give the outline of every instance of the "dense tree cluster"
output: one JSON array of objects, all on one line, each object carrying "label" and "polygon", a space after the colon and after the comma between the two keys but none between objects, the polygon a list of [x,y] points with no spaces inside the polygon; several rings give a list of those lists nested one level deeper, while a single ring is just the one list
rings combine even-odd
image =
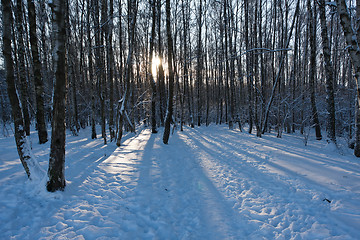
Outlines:
[{"label": "dense tree cluster", "polygon": [[[101,135],[106,145],[109,139],[120,145],[123,129],[135,132],[135,126],[142,123],[151,125],[153,134],[157,132],[157,127],[166,126],[165,133],[169,135],[171,123],[182,130],[185,123],[191,126],[227,123],[232,130],[237,125],[240,130],[247,126],[249,133],[256,131],[257,137],[274,129],[280,138],[283,132],[291,133],[297,130],[306,135],[314,127],[317,139],[325,138],[335,143],[338,136],[346,137],[351,146],[360,129],[355,122],[356,88],[357,70],[355,57],[359,50],[357,38],[347,39],[347,32],[354,31],[352,36],[358,36],[360,8],[358,1],[341,1],[331,2],[308,0],[274,1],[218,0],[192,1],[188,0],[76,0],[78,1],[59,1],[64,4],[64,36],[65,63],[63,75],[67,77],[65,103],[66,107],[65,118],[66,126],[75,136],[83,127],[92,126],[92,139],[97,137],[95,125],[101,124]],[[57,27],[53,1],[10,1],[11,24],[11,55],[14,66],[15,85],[24,121],[24,130],[28,136],[30,123],[35,121],[39,134],[39,143],[47,142],[46,125],[59,116],[55,112],[58,73],[57,56]],[[4,90],[5,79],[0,76],[1,118],[3,125],[11,121],[7,94]],[[164,143],[168,142],[169,136],[164,136]]]}]

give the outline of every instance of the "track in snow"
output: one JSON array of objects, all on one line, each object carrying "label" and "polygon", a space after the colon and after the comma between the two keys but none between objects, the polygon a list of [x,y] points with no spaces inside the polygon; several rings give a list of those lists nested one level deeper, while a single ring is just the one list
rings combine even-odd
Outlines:
[{"label": "track in snow", "polygon": [[[10,187],[2,191],[5,199],[0,199],[0,206],[3,211],[2,220],[7,224],[0,226],[0,238],[37,239],[43,238],[104,239],[319,239],[355,239],[360,236],[360,232],[356,227],[360,219],[360,209],[357,204],[360,199],[360,182],[359,165],[352,156],[341,156],[337,153],[321,149],[319,144],[304,148],[300,140],[293,136],[284,135],[284,139],[277,139],[271,135],[260,138],[244,133],[229,130],[224,126],[213,126],[208,128],[189,129],[171,135],[169,145],[163,145],[161,132],[155,135],[146,130],[124,142],[123,146],[117,148],[111,144],[103,147],[101,139],[94,140],[78,137],[68,137],[67,152],[67,176],[68,184],[65,193],[50,194],[39,191],[41,197],[36,197],[33,192],[11,192]],[[0,168],[0,174],[3,184],[10,184],[10,180],[4,177],[12,168]],[[18,196],[13,205],[6,198]],[[322,201],[325,197],[332,200],[332,204]],[[43,155],[43,150],[36,150],[38,156]]]}]

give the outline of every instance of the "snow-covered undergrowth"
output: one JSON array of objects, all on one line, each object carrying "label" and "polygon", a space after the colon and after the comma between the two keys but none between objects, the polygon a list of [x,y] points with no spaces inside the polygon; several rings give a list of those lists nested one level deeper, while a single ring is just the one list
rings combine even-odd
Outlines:
[{"label": "snow-covered undergrowth", "polygon": [[[170,138],[169,145],[162,145],[162,131],[154,135],[147,129],[128,135],[120,149],[113,143],[104,146],[101,138],[91,141],[89,132],[85,130],[78,136],[67,135],[66,172],[67,186],[64,192],[46,193],[44,182],[28,182],[18,158],[13,137],[0,137],[0,239],[360,239],[360,160],[356,158],[345,148],[342,153],[321,141],[310,140],[306,148],[300,135],[285,135],[280,140],[270,133],[261,138],[237,131],[229,131],[226,126],[209,126],[175,132]],[[42,145],[33,143],[33,151],[43,168],[47,169],[49,143]]]}]

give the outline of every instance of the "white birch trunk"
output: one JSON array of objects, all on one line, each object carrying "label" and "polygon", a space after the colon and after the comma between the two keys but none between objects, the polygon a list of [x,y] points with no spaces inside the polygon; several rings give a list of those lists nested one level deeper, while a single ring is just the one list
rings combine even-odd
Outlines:
[{"label": "white birch trunk", "polygon": [[360,158],[360,98],[360,87],[359,89],[360,81],[360,55],[359,46],[357,40],[357,33],[353,29],[351,25],[351,20],[349,16],[348,11],[345,0],[336,0],[338,13],[340,18],[340,22],[342,26],[347,46],[347,49],[351,59],[357,85],[357,99],[356,110],[355,117],[356,115],[355,122],[356,127],[355,134],[355,142],[354,155]]}]

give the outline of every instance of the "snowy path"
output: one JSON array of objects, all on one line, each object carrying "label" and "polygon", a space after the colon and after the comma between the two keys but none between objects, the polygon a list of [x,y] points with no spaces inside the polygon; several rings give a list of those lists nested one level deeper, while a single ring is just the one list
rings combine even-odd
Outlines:
[{"label": "snowy path", "polygon": [[[15,148],[0,137],[0,147],[5,147],[0,164],[0,212],[0,239],[106,239],[360,239],[360,209],[360,164],[356,158],[347,154],[342,156],[332,149],[321,149],[326,144],[313,142],[306,149],[297,137],[284,135],[284,139],[276,139],[272,134],[260,138],[236,131],[230,131],[224,126],[213,126],[208,128],[186,129],[171,136],[169,145],[162,145],[162,133],[154,135],[147,129],[134,137],[128,138],[119,149],[112,145],[103,146],[101,139],[91,140],[83,136],[67,138],[67,187],[65,192],[50,194],[29,183],[23,186],[23,172],[17,161]],[[46,168],[47,151],[37,144],[33,151]],[[331,203],[325,202],[324,198],[331,199]]]},{"label": "snowy path", "polygon": [[[218,189],[224,189],[223,193],[227,199],[233,199],[234,206],[248,221],[247,229],[251,232],[250,236],[255,239],[267,236],[270,240],[279,237],[287,239],[298,237],[308,239],[321,239],[333,236],[338,236],[342,238],[359,238],[359,232],[348,237],[349,225],[356,229],[359,225],[359,207],[355,205],[360,199],[358,188],[360,183],[359,164],[355,163],[351,171],[338,168],[341,163],[339,156],[332,157],[318,152],[305,153],[307,149],[283,140],[277,140],[273,138],[269,141],[266,136],[260,139],[249,135],[245,138],[239,138],[239,132],[219,131],[215,132],[194,130],[186,133],[185,141],[195,149],[202,149],[197,154],[203,166],[216,184]],[[353,190],[357,193],[354,197],[354,192],[340,190],[348,186],[339,186],[339,194],[333,194],[334,179],[337,175],[350,177],[355,181],[350,184],[356,185]],[[355,218],[338,219],[348,213],[336,212],[337,204],[347,204],[350,200],[353,204],[351,209]],[[321,200],[328,198],[333,200],[331,208],[336,211],[330,212],[329,204]],[[307,172],[307,161],[316,161],[310,165],[313,172]],[[335,166],[323,166],[330,161],[337,162]],[[295,160],[295,153],[307,156]],[[337,174],[329,173],[333,168],[337,169]],[[338,199],[334,200],[335,195]]]}]

